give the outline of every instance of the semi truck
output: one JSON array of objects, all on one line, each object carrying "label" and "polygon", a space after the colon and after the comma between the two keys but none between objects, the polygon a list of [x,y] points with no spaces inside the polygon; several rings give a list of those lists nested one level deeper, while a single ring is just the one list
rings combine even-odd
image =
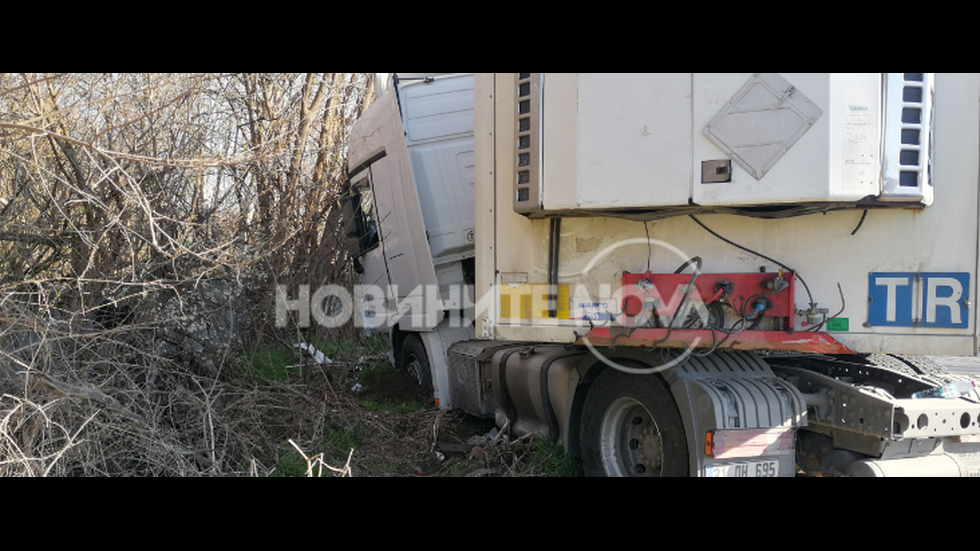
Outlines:
[{"label": "semi truck", "polygon": [[980,73],[394,73],[377,75],[381,96],[353,127],[343,203],[350,252],[363,281],[352,305],[359,325],[390,336],[392,362],[431,390],[440,408],[495,420],[502,432],[550,438],[581,459],[585,475],[617,477],[980,476],[980,395],[972,379],[951,374],[933,356],[976,356],[978,349],[977,279],[980,239]]}]

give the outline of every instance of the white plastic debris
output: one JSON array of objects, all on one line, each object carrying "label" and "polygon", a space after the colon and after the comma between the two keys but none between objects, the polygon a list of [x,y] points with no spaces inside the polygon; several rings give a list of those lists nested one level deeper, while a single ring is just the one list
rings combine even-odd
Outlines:
[{"label": "white plastic debris", "polygon": [[333,361],[327,357],[320,351],[310,344],[305,343],[294,345],[294,348],[301,349],[308,353],[317,364],[324,365],[328,365],[333,363]]}]

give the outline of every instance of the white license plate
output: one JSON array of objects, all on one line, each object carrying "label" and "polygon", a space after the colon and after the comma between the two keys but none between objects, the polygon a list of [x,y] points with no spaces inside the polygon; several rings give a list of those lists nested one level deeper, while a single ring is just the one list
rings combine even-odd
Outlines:
[{"label": "white license plate", "polygon": [[737,463],[721,465],[714,465],[706,467],[706,477],[753,478],[774,478],[779,476],[779,465],[778,461],[762,461],[756,462]]}]

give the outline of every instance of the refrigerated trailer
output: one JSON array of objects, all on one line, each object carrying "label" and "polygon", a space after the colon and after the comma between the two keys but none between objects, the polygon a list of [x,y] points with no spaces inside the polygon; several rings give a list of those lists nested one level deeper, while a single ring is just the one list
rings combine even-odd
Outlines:
[{"label": "refrigerated trailer", "polygon": [[930,357],[977,355],[977,288],[980,182],[980,73],[496,73],[474,74],[388,74],[384,93],[357,124],[351,137],[344,207],[350,248],[363,283],[353,306],[363,327],[390,335],[392,361],[433,391],[439,407],[493,419],[509,434],[548,437],[581,457],[586,474],[600,476],[980,476],[980,395],[969,379],[953,375]]}]

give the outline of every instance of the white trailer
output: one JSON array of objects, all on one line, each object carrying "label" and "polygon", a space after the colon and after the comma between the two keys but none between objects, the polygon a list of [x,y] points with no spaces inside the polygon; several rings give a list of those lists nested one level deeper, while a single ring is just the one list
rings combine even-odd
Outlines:
[{"label": "white trailer", "polygon": [[926,355],[976,356],[978,349],[977,279],[980,239],[980,74],[886,73],[718,73],[628,74],[488,73],[395,75],[387,91],[356,126],[350,143],[349,236],[367,290],[357,295],[363,324],[391,335],[393,360],[432,388],[441,407],[496,418],[502,429],[552,438],[580,456],[589,475],[644,476],[946,475],[980,477],[980,394],[967,383],[952,399],[913,399],[913,394],[952,385],[957,379]]}]

